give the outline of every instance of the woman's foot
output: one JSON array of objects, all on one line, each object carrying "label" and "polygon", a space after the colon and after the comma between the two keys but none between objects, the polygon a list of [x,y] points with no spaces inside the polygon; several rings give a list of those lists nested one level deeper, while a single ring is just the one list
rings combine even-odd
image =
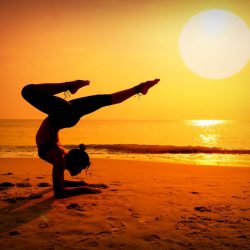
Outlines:
[{"label": "woman's foot", "polygon": [[86,80],[76,80],[68,83],[70,84],[69,89],[69,90],[71,94],[75,94],[78,90],[80,88],[86,86],[90,84],[90,81]]},{"label": "woman's foot", "polygon": [[161,80],[159,79],[154,79],[156,80],[147,81],[140,84],[135,87],[136,92],[137,94],[142,93],[140,94],[146,95],[149,89],[155,85]]}]

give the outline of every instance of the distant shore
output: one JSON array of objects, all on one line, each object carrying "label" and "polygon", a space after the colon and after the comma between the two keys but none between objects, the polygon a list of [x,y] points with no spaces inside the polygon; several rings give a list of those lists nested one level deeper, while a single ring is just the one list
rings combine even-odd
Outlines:
[{"label": "distant shore", "polygon": [[[6,183],[0,189],[0,246],[4,249],[65,249],[165,249],[247,249],[250,244],[250,207],[249,203],[250,195],[250,168],[190,165],[130,160],[94,159],[87,175],[83,172],[79,178],[91,183],[105,183],[110,187],[103,190],[101,194],[77,196],[58,200],[53,197],[51,177],[51,166],[39,159],[11,158],[0,158],[0,184]],[[66,173],[66,180],[71,177]]]}]

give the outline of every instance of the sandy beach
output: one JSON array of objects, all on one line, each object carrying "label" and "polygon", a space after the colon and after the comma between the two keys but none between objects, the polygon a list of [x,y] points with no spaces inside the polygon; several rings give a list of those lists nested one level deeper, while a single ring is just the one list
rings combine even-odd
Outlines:
[{"label": "sandy beach", "polygon": [[[61,199],[53,198],[51,175],[51,166],[39,159],[2,159],[0,161],[0,181],[1,185],[0,196],[0,249],[131,249],[245,249],[249,249],[250,241],[250,168],[185,165],[168,163],[131,161],[127,160],[94,159],[88,174],[82,173],[80,177],[89,183],[103,183],[109,186],[99,194],[83,195]],[[65,179],[71,179],[67,173]]]}]

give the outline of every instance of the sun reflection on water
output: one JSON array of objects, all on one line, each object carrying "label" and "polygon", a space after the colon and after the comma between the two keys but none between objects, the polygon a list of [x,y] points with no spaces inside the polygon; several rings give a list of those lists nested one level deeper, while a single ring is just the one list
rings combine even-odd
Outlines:
[{"label": "sun reflection on water", "polygon": [[221,120],[191,120],[190,122],[192,126],[201,127],[209,127],[214,126],[225,123],[225,121]]},{"label": "sun reflection on water", "polygon": [[198,145],[209,147],[214,147],[218,146],[218,142],[221,136],[220,131],[220,125],[224,124],[227,121],[221,120],[192,120],[188,122],[189,125],[195,129],[194,142]]},{"label": "sun reflection on water", "polygon": [[[194,144],[201,146],[208,147],[220,147],[221,139],[222,135],[221,134],[221,126],[227,122],[223,120],[190,120],[192,121],[188,121],[188,123],[193,129],[194,134],[193,135]],[[194,157],[196,163],[209,164],[215,165],[218,161],[222,161],[222,159],[224,156],[216,154],[199,154]]]},{"label": "sun reflection on water", "polygon": [[218,145],[217,141],[218,142],[219,135],[217,134],[200,134],[199,136],[200,140],[204,146],[216,146]]}]

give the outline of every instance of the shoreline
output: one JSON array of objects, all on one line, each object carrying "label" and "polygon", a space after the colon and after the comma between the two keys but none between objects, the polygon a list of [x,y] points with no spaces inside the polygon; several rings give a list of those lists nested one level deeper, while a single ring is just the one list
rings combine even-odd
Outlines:
[{"label": "shoreline", "polygon": [[[108,161],[124,161],[143,162],[147,162],[164,164],[168,166],[171,165],[182,165],[202,167],[214,167],[241,168],[250,168],[250,163],[246,162],[242,163],[243,162],[236,164],[231,162],[225,162],[221,163],[219,162],[215,163],[195,162],[181,160],[176,160],[160,158],[155,158],[147,157],[149,158],[137,156],[139,157],[137,158],[136,159],[137,155],[130,157],[123,156],[121,157],[114,156],[113,158],[110,156],[108,156],[92,157],[90,153],[90,159],[94,161],[101,161],[99,160]],[[0,156],[0,161],[1,159],[6,160],[6,159],[15,160],[24,159],[37,160],[42,160],[37,156],[24,156],[26,157],[20,156]]]},{"label": "shoreline", "polygon": [[[247,249],[250,244],[250,208],[249,204],[250,194],[250,169],[242,167],[214,166],[206,166],[130,160],[102,159],[92,159],[92,164],[87,175],[83,172],[79,177],[71,178],[65,170],[66,179],[76,180],[83,179],[89,183],[106,183],[110,188],[103,189],[101,194],[82,195],[60,199],[53,198],[51,175],[51,166],[42,160],[33,158],[18,158],[6,159],[0,158],[0,182],[11,182],[15,186],[0,190],[0,221],[1,225],[0,236],[0,245],[7,249],[19,249],[24,246],[28,249],[127,249],[140,249],[144,250],[161,249]],[[39,186],[40,183],[46,183],[50,186]],[[26,185],[17,186],[21,183]]]}]

